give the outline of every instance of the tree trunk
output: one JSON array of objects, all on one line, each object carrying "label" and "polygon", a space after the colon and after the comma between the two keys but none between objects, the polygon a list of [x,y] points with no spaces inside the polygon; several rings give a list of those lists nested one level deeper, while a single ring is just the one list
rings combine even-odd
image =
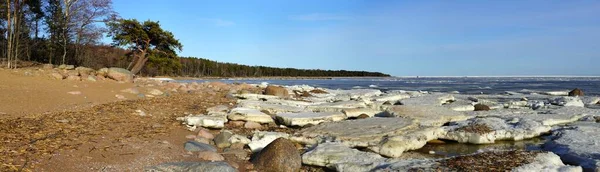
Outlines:
[{"label": "tree trunk", "polygon": [[133,62],[134,64],[130,71],[134,74],[134,75],[139,73],[145,65],[148,59],[148,57],[146,57],[147,52],[141,52],[136,59],[137,60]]},{"label": "tree trunk", "polygon": [[11,12],[10,0],[8,0],[6,1],[7,5],[7,9],[6,14],[7,12],[7,28],[6,26],[7,32],[7,50],[6,54],[7,58],[7,67],[10,68],[11,68],[11,63],[12,57],[11,59],[12,51],[11,53],[12,47],[12,37]]}]

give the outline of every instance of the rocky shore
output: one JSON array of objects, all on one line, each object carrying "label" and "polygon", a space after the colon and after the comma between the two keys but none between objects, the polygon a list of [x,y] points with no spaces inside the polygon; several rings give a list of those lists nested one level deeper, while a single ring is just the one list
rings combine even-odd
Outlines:
[{"label": "rocky shore", "polygon": [[[249,159],[255,165],[245,170],[272,171],[293,171],[313,169],[319,166],[322,170],[345,171],[568,171],[597,170],[598,157],[594,157],[595,147],[586,147],[582,145],[599,145],[593,133],[598,129],[596,123],[600,115],[598,98],[584,96],[581,90],[558,92],[521,93],[509,92],[498,95],[467,95],[454,93],[439,93],[401,90],[384,92],[374,89],[335,90],[305,86],[275,86],[264,83],[252,86],[262,89],[262,93],[230,92],[228,96],[237,99],[235,106],[230,109],[220,106],[211,108],[204,114],[193,114],[178,118],[190,130],[203,132],[208,129],[222,131],[213,140],[200,134],[190,143],[214,144],[217,148],[242,147],[254,157]],[[463,144],[493,144],[498,141],[520,141],[543,136],[552,136],[539,150],[520,150],[482,149],[476,153],[450,157],[436,156],[436,152],[415,155],[414,151],[422,148],[427,144],[443,144],[447,142],[457,142]],[[284,141],[288,145],[271,151],[270,146]],[[287,150],[294,145],[297,153]],[[268,165],[260,162],[265,160],[269,161]]]},{"label": "rocky shore", "polygon": [[[226,84],[218,82],[201,82],[178,83],[169,79],[121,77],[110,73],[127,74],[114,69],[91,71],[67,66],[49,69],[40,74],[49,78],[60,75],[55,82],[84,83],[108,82],[128,86],[119,90],[105,93],[113,96],[114,101],[76,110],[35,113],[22,116],[0,118],[0,153],[1,171],[138,171],[584,171],[598,171],[600,167],[598,132],[600,128],[600,97],[585,96],[582,90],[543,92],[507,92],[503,94],[486,95],[396,90],[383,92],[376,89],[335,90],[304,85],[282,86],[267,84]],[[518,142],[544,136],[545,141],[538,150],[491,148],[468,153],[443,154],[433,151],[422,153],[421,149],[426,146],[447,144],[492,145],[498,142]],[[82,90],[64,95],[85,95],[88,91]],[[83,79],[94,75],[97,81]]]}]

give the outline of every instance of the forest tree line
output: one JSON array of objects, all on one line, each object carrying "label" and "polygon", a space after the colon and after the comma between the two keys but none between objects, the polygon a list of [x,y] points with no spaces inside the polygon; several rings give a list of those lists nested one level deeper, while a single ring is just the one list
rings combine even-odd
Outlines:
[{"label": "forest tree line", "polygon": [[[97,69],[105,67],[118,67],[125,68],[138,75],[151,76],[163,75],[174,76],[203,77],[247,77],[280,76],[325,77],[376,76],[390,76],[383,73],[360,71],[301,69],[252,66],[229,63],[222,63],[206,59],[187,57],[178,57],[177,52],[182,50],[183,46],[174,36],[171,32],[162,29],[158,21],[138,21],[134,19],[121,19],[113,9],[111,0],[5,0],[0,6],[0,61],[0,65],[9,68],[19,68],[22,61],[31,61],[40,63],[57,65],[64,64],[89,67]],[[112,44],[103,43],[102,38],[106,35],[112,38]]]}]

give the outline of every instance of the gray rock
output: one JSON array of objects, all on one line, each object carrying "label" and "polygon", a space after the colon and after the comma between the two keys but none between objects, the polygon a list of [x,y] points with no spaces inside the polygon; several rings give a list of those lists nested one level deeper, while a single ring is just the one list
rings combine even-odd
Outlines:
[{"label": "gray rock", "polygon": [[185,150],[188,151],[192,152],[205,151],[209,151],[216,152],[217,150],[216,148],[211,145],[203,143],[202,143],[195,141],[187,141],[184,145]]},{"label": "gray rock", "polygon": [[128,70],[121,68],[109,68],[107,71],[107,77],[108,77],[117,81],[129,82],[133,82],[133,74]]},{"label": "gray rock", "polygon": [[223,130],[225,131],[221,131],[221,133],[214,138],[215,145],[220,148],[225,148],[231,146],[230,138],[234,135],[233,134],[231,131]]},{"label": "gray rock", "polygon": [[237,172],[237,170],[225,162],[173,162],[169,163],[165,163],[155,166],[146,168],[144,171],[149,172],[181,172],[185,171],[196,172]]}]

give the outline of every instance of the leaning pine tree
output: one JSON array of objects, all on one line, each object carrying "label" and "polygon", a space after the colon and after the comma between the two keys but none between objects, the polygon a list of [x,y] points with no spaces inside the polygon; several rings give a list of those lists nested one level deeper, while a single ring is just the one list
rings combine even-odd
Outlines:
[{"label": "leaning pine tree", "polygon": [[[171,61],[175,63],[178,63],[176,51],[182,51],[182,46],[179,40],[175,39],[171,32],[163,30],[158,22],[150,21],[146,21],[142,23],[134,19],[121,19],[107,23],[110,29],[108,36],[113,38],[113,46],[126,47],[131,50],[130,57],[132,58],[127,68],[134,74],[139,73],[145,66],[149,59],[154,59],[154,61]],[[167,68],[180,65],[172,65],[168,66],[163,66]]]}]

